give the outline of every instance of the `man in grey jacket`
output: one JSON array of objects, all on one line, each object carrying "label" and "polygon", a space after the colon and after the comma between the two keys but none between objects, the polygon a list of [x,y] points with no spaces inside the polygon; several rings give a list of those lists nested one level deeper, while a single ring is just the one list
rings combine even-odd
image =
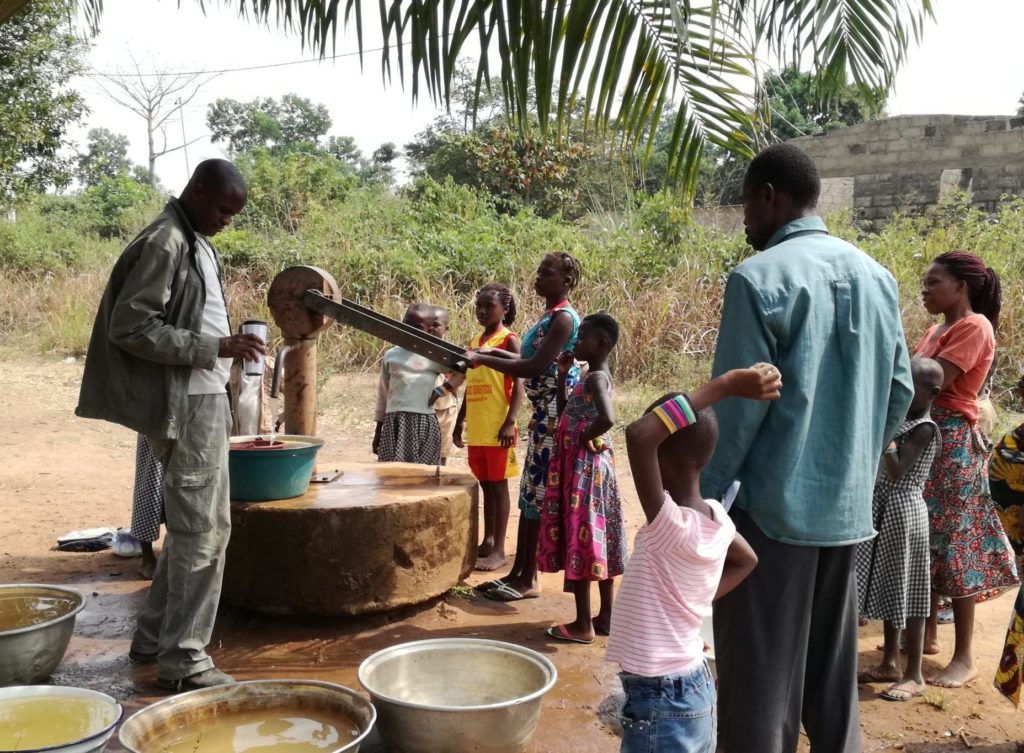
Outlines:
[{"label": "man in grey jacket", "polygon": [[227,389],[228,373],[233,357],[255,358],[266,350],[263,343],[253,335],[231,335],[218,257],[208,238],[225,228],[246,203],[247,189],[239,170],[226,160],[208,160],[199,164],[179,199],[170,199],[163,212],[127,246],[113,269],[98,310],[87,355],[76,415],[113,421],[145,435],[165,468],[164,491],[167,534],[150,591],[139,616],[129,655],[135,663],[158,662],[158,686],[175,691],[232,683],[232,677],[216,669],[206,652],[217,612],[230,527],[228,449],[231,420]]}]

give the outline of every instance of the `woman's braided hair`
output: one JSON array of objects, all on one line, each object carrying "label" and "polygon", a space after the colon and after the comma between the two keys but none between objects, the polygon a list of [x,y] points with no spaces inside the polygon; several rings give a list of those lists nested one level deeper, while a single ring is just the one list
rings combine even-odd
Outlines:
[{"label": "woman's braided hair", "polygon": [[477,296],[484,295],[494,295],[497,299],[506,309],[506,313],[501,322],[506,326],[509,326],[514,323],[517,315],[517,310],[515,298],[510,289],[502,283],[492,282],[481,287],[477,292]]},{"label": "woman's braided hair", "polygon": [[991,323],[993,328],[997,328],[1001,307],[1001,285],[997,273],[989,267],[978,257],[968,252],[959,250],[945,253],[935,258],[934,262],[942,265],[949,274],[967,285],[969,303],[974,312],[984,315]]},{"label": "woman's braided hair", "polygon": [[580,262],[570,254],[566,252],[553,252],[548,255],[558,258],[561,262],[568,280],[568,288],[570,291],[576,288],[581,280],[582,276],[582,268]]}]

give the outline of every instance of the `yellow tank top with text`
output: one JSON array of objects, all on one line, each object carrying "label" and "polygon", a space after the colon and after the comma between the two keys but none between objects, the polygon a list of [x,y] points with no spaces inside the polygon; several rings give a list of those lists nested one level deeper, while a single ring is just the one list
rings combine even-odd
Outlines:
[{"label": "yellow tank top with text", "polygon": [[[514,382],[513,378],[487,367],[476,367],[466,372],[464,401],[466,405],[466,444],[472,446],[499,446],[498,432],[506,420]],[[481,342],[482,332],[471,339],[470,346],[471,350],[487,347],[504,348],[513,333],[505,327],[501,327],[485,341]]]}]

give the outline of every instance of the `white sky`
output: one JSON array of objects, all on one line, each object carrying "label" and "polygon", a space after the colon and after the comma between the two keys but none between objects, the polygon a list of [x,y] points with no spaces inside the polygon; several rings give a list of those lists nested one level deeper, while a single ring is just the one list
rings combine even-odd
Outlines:
[{"label": "white sky", "polygon": [[[936,23],[928,25],[922,46],[912,50],[890,98],[889,114],[1010,114],[1024,90],[1024,69],[1019,60],[1020,29],[1024,27],[1024,4],[1019,0],[936,0]],[[300,40],[238,18],[234,11],[209,1],[205,17],[192,0],[146,0],[105,0],[101,30],[88,59],[94,69],[104,71],[129,70],[131,52],[145,70],[212,70],[301,60],[315,57],[300,47]],[[243,101],[293,92],[328,106],[333,121],[332,134],[353,136],[366,156],[387,140],[402,146],[433,119],[438,112],[426,96],[415,106],[408,91],[382,82],[378,52],[368,52],[361,72],[357,56],[252,71],[225,73],[206,85],[184,112],[184,129],[189,140],[206,133],[206,105],[221,96]],[[73,135],[83,145],[88,127],[105,127],[130,137],[132,161],[146,164],[144,120],[110,101],[89,78],[79,84],[91,110],[84,127]],[[157,173],[164,185],[177,194],[188,177],[184,153],[179,150],[157,160]],[[224,156],[221,147],[204,138],[187,149],[191,166],[207,157]],[[370,4],[373,15],[365,18],[366,48],[379,46],[375,3]],[[168,145],[181,144],[182,123],[175,117],[168,131]],[[338,53],[354,52],[354,37],[339,36]]]}]

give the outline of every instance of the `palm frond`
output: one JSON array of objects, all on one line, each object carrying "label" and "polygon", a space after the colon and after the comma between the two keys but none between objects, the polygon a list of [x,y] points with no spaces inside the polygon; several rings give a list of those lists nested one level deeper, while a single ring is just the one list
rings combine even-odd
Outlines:
[{"label": "palm frond", "polygon": [[[409,85],[414,100],[424,92],[435,102],[448,103],[456,62],[471,39],[479,43],[478,89],[498,77],[508,112],[524,133],[532,124],[561,133],[574,110],[586,112],[587,126],[603,134],[614,130],[623,149],[634,149],[646,138],[651,139],[663,114],[675,108],[668,179],[691,194],[703,144],[708,141],[741,154],[749,154],[756,140],[751,92],[755,87],[754,50],[765,49],[782,60],[802,61],[811,56],[824,93],[837,90],[850,77],[863,87],[888,89],[911,44],[920,38],[925,22],[932,16],[932,0],[590,0],[376,0],[382,37],[381,66],[383,78]],[[364,0],[196,0],[201,7],[216,1],[235,7],[241,15],[299,34],[303,44],[326,56],[334,47],[339,22],[354,25],[363,54]],[[81,0],[90,19],[102,12],[102,0]]]}]

